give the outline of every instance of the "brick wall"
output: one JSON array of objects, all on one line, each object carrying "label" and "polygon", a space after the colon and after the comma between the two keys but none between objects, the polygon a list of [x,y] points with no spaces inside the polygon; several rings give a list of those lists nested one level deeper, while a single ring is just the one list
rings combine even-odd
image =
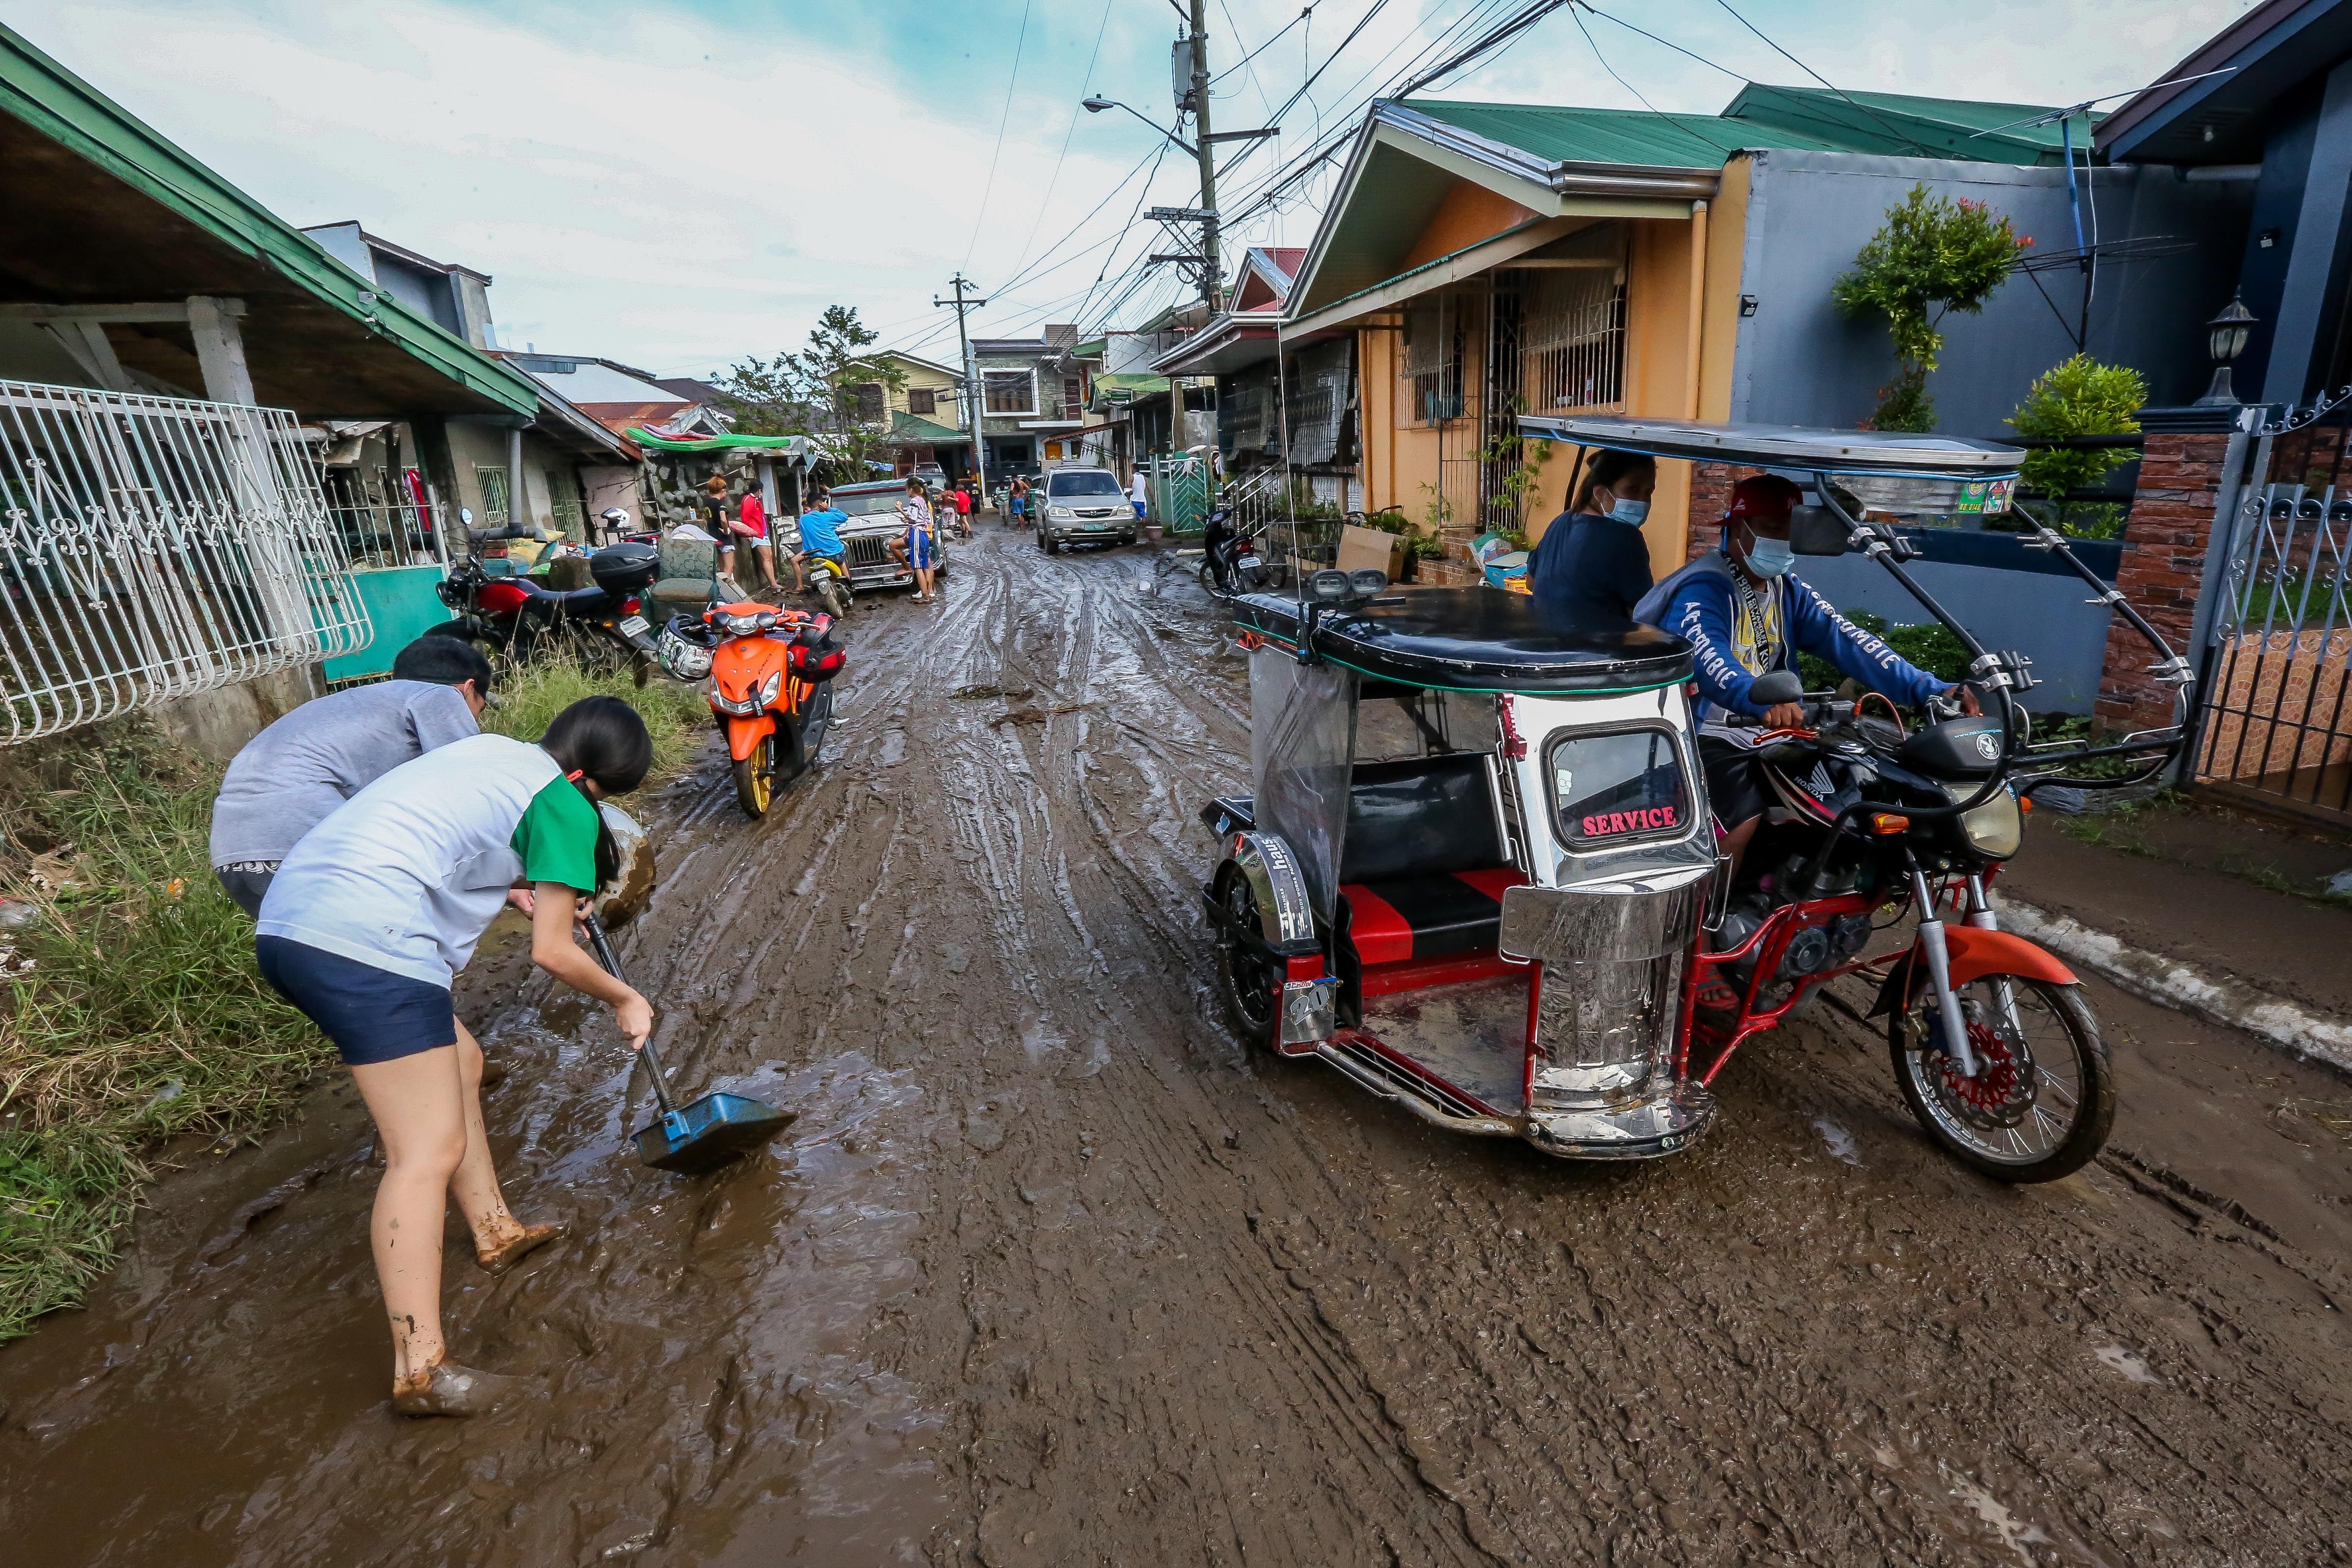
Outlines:
[{"label": "brick wall", "polygon": [[[2188,652],[2229,440],[2226,432],[2150,433],[2147,436],[2138,480],[2118,570],[2116,587],[2179,652]],[[2100,729],[2121,731],[2163,726],[2173,719],[2173,689],[2148,674],[2153,653],[2119,615],[2111,625],[2095,718]]]},{"label": "brick wall", "polygon": [[1691,561],[1717,547],[1720,541],[1722,521],[1729,508],[1733,488],[1741,479],[1760,473],[1762,469],[1742,466],[1702,462],[1694,464],[1687,516],[1687,541],[1683,561]]}]

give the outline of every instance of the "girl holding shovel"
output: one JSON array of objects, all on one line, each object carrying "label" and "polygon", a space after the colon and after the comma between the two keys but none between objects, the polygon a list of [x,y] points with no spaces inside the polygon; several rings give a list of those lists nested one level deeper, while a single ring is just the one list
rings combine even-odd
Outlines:
[{"label": "girl holding shovel", "polygon": [[537,745],[488,733],[446,744],[383,775],[308,833],[283,861],[260,909],[256,946],[261,973],[334,1041],[373,1116],[386,1159],[370,1232],[394,1344],[393,1403],[401,1414],[468,1415],[488,1409],[515,1382],[448,1361],[438,1311],[445,1205],[453,1195],[471,1227],[480,1265],[496,1275],[560,1233],[554,1225],[525,1226],[509,1211],[492,1166],[478,1096],[484,1058],[475,1038],[454,1016],[449,988],[517,881],[530,886],[533,963],[566,985],[608,1005],[633,1050],[643,1046],[653,1025],[647,1002],[605,971],[573,939],[583,899],[618,873],[618,852],[595,803],[635,788],[651,764],[651,742],[639,714],[620,698],[598,695],[563,710]]}]

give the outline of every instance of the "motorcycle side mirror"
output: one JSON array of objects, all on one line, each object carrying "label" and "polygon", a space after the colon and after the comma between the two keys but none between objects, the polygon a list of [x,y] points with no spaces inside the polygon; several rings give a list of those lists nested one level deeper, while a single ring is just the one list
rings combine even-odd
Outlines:
[{"label": "motorcycle side mirror", "polygon": [[1838,556],[1846,552],[1849,532],[1845,523],[1826,507],[1800,507],[1791,511],[1790,542],[1792,553],[1807,556]]},{"label": "motorcycle side mirror", "polygon": [[1761,676],[1753,681],[1747,694],[1748,702],[1762,707],[1801,701],[1803,695],[1803,687],[1799,675],[1793,670],[1777,669]]},{"label": "motorcycle side mirror", "polygon": [[458,514],[461,526],[470,527],[474,521],[474,511],[469,508],[461,508]]}]

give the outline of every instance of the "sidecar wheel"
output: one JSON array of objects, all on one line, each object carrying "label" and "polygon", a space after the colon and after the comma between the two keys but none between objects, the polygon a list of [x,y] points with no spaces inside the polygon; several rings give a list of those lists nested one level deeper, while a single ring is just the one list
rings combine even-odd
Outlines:
[{"label": "sidecar wheel", "polygon": [[1950,1067],[1948,1055],[1929,1043],[1937,1016],[1934,993],[1927,987],[1889,1019],[1889,1040],[1895,1073],[1912,1114],[1934,1142],[1958,1161],[1991,1179],[2012,1184],[2045,1183],[2073,1173],[2095,1156],[2111,1132],[2117,1100],[2111,1057],[2078,987],[2009,975],[1985,975],[1958,988],[1971,1044],[1983,1067],[1976,1079],[1961,1079]]},{"label": "sidecar wheel", "polygon": [[[1281,976],[1273,962],[1226,937],[1217,947],[1221,994],[1234,1030],[1249,1045],[1271,1047],[1278,1020],[1276,991]],[[1236,868],[1230,864],[1221,868],[1215,892],[1218,902],[1243,928],[1262,929],[1261,912],[1251,883]]]}]

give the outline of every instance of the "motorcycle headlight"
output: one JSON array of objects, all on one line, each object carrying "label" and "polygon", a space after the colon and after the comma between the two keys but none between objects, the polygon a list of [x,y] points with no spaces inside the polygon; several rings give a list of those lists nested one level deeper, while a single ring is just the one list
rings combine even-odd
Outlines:
[{"label": "motorcycle headlight", "polygon": [[755,615],[726,615],[719,617],[723,629],[734,635],[744,636],[753,635],[763,628],[761,616]]},{"label": "motorcycle headlight", "polygon": [[780,669],[771,673],[760,689],[757,706],[763,709],[773,701],[780,691],[783,672]]},{"label": "motorcycle headlight", "polygon": [[756,698],[748,698],[740,701],[730,698],[714,683],[709,693],[709,700],[713,707],[723,712],[740,716],[751,714],[760,710],[761,704]]},{"label": "motorcycle headlight", "polygon": [[[2009,788],[2003,787],[1977,807],[1961,815],[1958,820],[1963,836],[1975,852],[1993,859],[2005,859],[2014,855],[2021,846],[2022,816],[2015,796]],[[1980,784],[1946,784],[1948,796],[1956,804],[1973,795]]]}]

